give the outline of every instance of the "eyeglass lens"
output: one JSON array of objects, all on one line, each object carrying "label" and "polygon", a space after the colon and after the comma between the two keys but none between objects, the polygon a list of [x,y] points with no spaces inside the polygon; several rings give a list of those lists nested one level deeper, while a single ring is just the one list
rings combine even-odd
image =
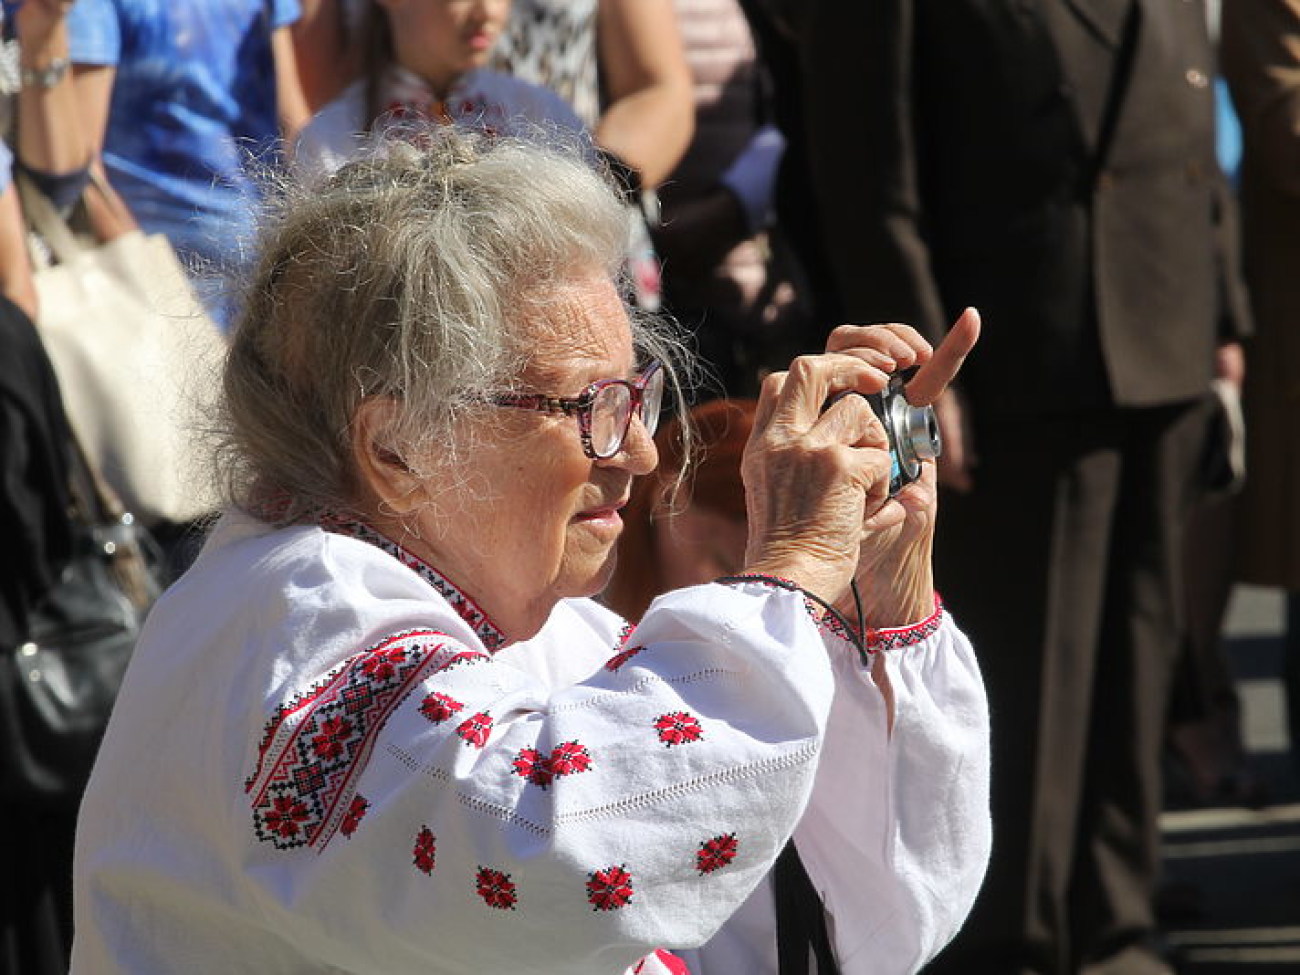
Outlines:
[{"label": "eyeglass lens", "polygon": [[[591,441],[593,451],[600,457],[610,457],[620,449],[630,423],[632,407],[632,389],[624,383],[615,383],[604,387],[599,391],[592,405],[591,416]],[[664,387],[664,373],[659,368],[650,378],[641,396],[640,417],[649,434],[653,435],[658,423]]]}]

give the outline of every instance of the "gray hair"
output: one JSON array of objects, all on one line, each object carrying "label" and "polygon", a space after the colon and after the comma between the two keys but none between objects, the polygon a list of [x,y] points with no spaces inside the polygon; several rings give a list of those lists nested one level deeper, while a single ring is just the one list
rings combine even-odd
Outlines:
[{"label": "gray hair", "polygon": [[[440,127],[417,140],[387,138],[319,186],[284,185],[263,221],[258,258],[231,342],[223,378],[224,408],[217,460],[230,502],[256,510],[276,507],[275,521],[291,521],[319,510],[349,511],[358,497],[349,430],[358,406],[367,397],[386,396],[400,404],[387,436],[402,456],[435,455],[452,463],[468,449],[459,420],[497,394],[513,389],[536,344],[526,324],[566,279],[595,267],[617,279],[625,256],[628,216],[609,180],[583,160],[581,147],[483,136]],[[688,355],[668,323],[632,314],[633,341],[640,355],[663,360],[680,404],[683,373],[692,370]]]}]

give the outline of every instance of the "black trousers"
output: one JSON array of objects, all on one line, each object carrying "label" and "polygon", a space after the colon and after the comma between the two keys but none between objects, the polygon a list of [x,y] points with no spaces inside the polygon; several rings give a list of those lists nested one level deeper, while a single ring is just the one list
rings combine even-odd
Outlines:
[{"label": "black trousers", "polygon": [[968,495],[945,494],[941,501],[936,556],[937,584],[957,622],[973,639],[991,699],[994,848],[986,884],[963,932],[929,971],[959,973],[1136,973],[1163,971],[1148,945],[1154,932],[1152,898],[1159,870],[1160,759],[1171,676],[1181,637],[1183,532],[1207,425],[1203,403],[1104,411],[1053,417],[997,417],[975,427],[975,490]]}]

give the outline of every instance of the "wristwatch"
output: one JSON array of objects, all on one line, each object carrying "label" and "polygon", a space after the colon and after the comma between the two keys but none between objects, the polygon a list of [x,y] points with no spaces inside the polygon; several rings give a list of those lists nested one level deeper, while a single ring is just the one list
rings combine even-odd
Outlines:
[{"label": "wristwatch", "polygon": [[68,57],[55,57],[46,66],[38,68],[22,67],[21,72],[21,81],[23,86],[30,86],[45,89],[51,88],[64,78],[72,64]]}]

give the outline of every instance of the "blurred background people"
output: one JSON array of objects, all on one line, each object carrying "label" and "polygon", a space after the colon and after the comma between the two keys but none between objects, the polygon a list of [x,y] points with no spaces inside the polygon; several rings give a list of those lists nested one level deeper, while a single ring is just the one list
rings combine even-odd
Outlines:
[{"label": "blurred background people", "polygon": [[629,244],[629,275],[633,301],[644,310],[659,309],[662,289],[660,267],[648,230],[658,219],[657,189],[679,162],[692,136],[694,109],[691,73],[685,57],[673,0],[516,0],[506,29],[492,56],[493,67],[556,91],[577,112],[623,185],[630,209]]},{"label": "blurred background people", "polygon": [[[638,620],[655,596],[670,590],[702,583],[737,572],[744,562],[747,528],[744,485],[741,476],[741,458],[753,426],[756,399],[748,398],[711,399],[693,406],[688,418],[673,417],[655,436],[660,459],[658,469],[633,483],[630,500],[623,512],[625,527],[620,544],[620,558],[600,600],[630,621]],[[689,422],[694,437],[691,449],[698,453],[684,482],[679,483],[687,448],[683,436],[683,422]]]},{"label": "blurred background people", "polygon": [[786,141],[772,117],[772,81],[760,56],[745,12],[737,0],[676,0],[676,9],[695,92],[695,133],[683,159],[660,189],[661,218],[652,233],[663,268],[664,301],[668,309],[693,332],[722,389],[734,395],[755,395],[764,372],[782,368],[800,348],[810,321],[799,262],[777,219],[775,189]]},{"label": "blurred background people", "polygon": [[1294,420],[1300,399],[1300,284],[1295,272],[1300,263],[1300,3],[1295,0],[1234,0],[1222,6],[1221,66],[1232,93],[1242,130],[1241,198],[1244,259],[1258,330],[1245,346],[1248,366],[1244,391],[1248,474],[1238,516],[1240,524],[1239,580],[1247,583],[1282,588],[1287,594],[1287,618],[1283,673],[1292,756],[1300,775],[1300,615],[1300,433]]},{"label": "blurred background people", "polygon": [[[15,161],[7,145],[0,143],[0,392],[0,529],[16,554],[0,564],[0,644],[11,657],[0,670],[0,859],[5,865],[0,883],[0,975],[66,975],[72,941],[72,855],[76,810],[85,782],[79,775],[53,765],[30,739],[31,704],[19,687],[17,647],[28,639],[31,611],[55,583],[73,552],[74,530],[68,512],[70,505],[71,436],[56,378],[33,322],[39,311],[27,246],[27,233],[10,167]],[[69,71],[65,13],[70,4],[59,0],[27,0],[19,8],[7,3],[0,10],[0,23],[19,40],[20,93],[5,108],[22,169],[59,206],[76,201],[86,183],[90,154],[77,121],[77,97]]]},{"label": "blurred background people", "polygon": [[294,168],[312,179],[331,172],[365,146],[373,129],[395,125],[421,128],[430,124],[459,124],[499,134],[517,133],[521,127],[536,126],[577,137],[585,134],[585,126],[565,101],[552,90],[485,67],[511,7],[511,0],[373,0],[365,5],[361,20],[361,35],[364,39],[362,76],[312,118],[301,132],[294,153]]},{"label": "blurred background people", "polygon": [[935,972],[1166,973],[1152,902],[1158,874],[1163,745],[1172,672],[1187,629],[1182,601],[1184,536],[1205,440],[1211,377],[1241,378],[1240,338],[1250,318],[1228,238],[1232,203],[1215,162],[1213,66],[1204,4],[1122,0],[1105,3],[988,5],[954,0],[853,5],[804,3],[798,15],[803,106],[819,223],[841,310],[850,321],[912,321],[934,340],[958,308],[976,304],[986,321],[985,339],[940,407],[945,520],[935,547],[945,597],[979,640],[1006,648],[987,664],[994,721],[994,857],[980,901],[963,933],[934,964]]},{"label": "blurred background people", "polygon": [[[79,0],[68,14],[72,56],[81,100],[83,123],[110,182],[144,230],[165,234],[189,268],[208,309],[224,328],[230,320],[229,274],[242,265],[258,197],[257,174],[262,168],[277,166],[284,138],[292,138],[308,117],[288,28],[299,15],[298,0]],[[99,221],[114,222],[121,216],[98,212]]]}]

